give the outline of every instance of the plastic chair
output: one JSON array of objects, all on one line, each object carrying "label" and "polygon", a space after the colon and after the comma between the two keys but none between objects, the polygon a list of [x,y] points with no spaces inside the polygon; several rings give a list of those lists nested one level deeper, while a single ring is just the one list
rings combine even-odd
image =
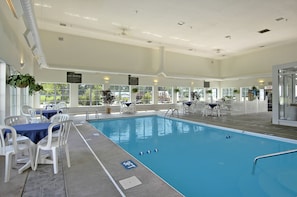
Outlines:
[{"label": "plastic chair", "polygon": [[69,115],[67,114],[56,114],[50,118],[50,121],[51,123],[60,122],[64,121],[69,120]]},{"label": "plastic chair", "polygon": [[[4,122],[6,126],[13,126],[19,124],[27,124],[28,122],[28,120],[26,116],[7,116],[9,117],[5,117]],[[29,138],[25,136],[17,135],[17,142],[21,142],[26,140],[30,140]]]},{"label": "plastic chair", "polygon": [[[0,126],[0,154],[1,156],[5,156],[5,169],[4,182],[8,182],[10,179],[10,173],[12,166],[12,161],[13,157],[17,152],[16,132],[16,131],[13,127],[7,126]],[[6,130],[10,130],[11,132],[11,139],[12,143],[8,145],[6,142],[6,139],[4,139],[4,134]]]},{"label": "plastic chair", "polygon": [[54,106],[54,109],[58,110],[62,108],[67,108],[67,104],[64,102],[60,102]]},{"label": "plastic chair", "polygon": [[[50,122],[53,123],[57,123],[62,122],[68,120],[69,120],[69,115],[67,114],[56,114],[50,118]],[[53,137],[58,137],[59,135],[58,131],[53,131]]]},{"label": "plastic chair", "polygon": [[[57,150],[63,148],[64,148],[66,155],[67,163],[68,167],[71,167],[70,160],[68,144],[68,139],[70,128],[71,128],[72,120],[67,120],[61,122],[53,123],[49,126],[48,131],[48,137],[44,139],[46,140],[41,140],[37,145],[36,157],[35,162],[34,170],[36,170],[38,165],[38,161],[42,160],[41,156],[40,151],[52,151],[50,163],[46,163],[49,164],[53,164],[54,174],[58,174],[58,157]],[[53,135],[53,128],[56,127],[60,127],[58,131],[58,138],[54,138]]]},{"label": "plastic chair", "polygon": [[21,114],[27,117],[31,117],[30,110],[31,108],[32,110],[32,107],[28,105],[23,105],[21,109]]},{"label": "plastic chair", "polygon": [[[23,157],[28,151],[28,158],[25,158],[30,160],[32,170],[34,167],[34,163],[33,153],[32,149],[34,145],[33,143],[28,137],[20,135],[17,135],[16,137],[17,147],[18,153],[22,154]],[[24,116],[9,116],[4,119],[4,121],[6,126],[13,126],[19,124],[26,124],[28,123],[28,119]],[[12,143],[11,133],[6,133],[7,140],[9,144],[13,144]],[[17,160],[16,158],[15,162],[22,162],[22,159],[19,159],[19,155],[17,155]]]},{"label": "plastic chair", "polygon": [[18,124],[27,124],[28,122],[28,120],[26,116],[8,116],[6,117],[5,117],[4,121],[5,125],[10,126],[12,126]]}]

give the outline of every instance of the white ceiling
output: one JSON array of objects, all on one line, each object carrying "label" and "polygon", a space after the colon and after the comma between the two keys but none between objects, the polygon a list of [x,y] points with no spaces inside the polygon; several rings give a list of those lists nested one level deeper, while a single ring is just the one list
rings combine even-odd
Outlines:
[{"label": "white ceiling", "polygon": [[[33,0],[38,27],[42,29],[107,40],[132,44],[148,47],[157,47],[164,46],[166,50],[196,55],[215,59],[228,58],[237,55],[261,49],[295,41],[297,40],[297,0],[150,0],[146,1],[142,0]],[[271,31],[261,34],[257,31],[268,29]]]}]

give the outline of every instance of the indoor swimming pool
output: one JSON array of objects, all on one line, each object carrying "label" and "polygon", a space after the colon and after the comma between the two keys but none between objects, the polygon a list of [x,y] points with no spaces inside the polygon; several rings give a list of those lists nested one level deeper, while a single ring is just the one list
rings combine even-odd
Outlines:
[{"label": "indoor swimming pool", "polygon": [[297,149],[297,141],[271,136],[266,136],[245,131],[230,129],[171,118],[166,118],[159,116],[142,116],[144,117],[122,118],[90,121],[90,123],[105,135],[122,148],[185,196],[201,196],[205,197],[220,196],[244,196],[263,197],[267,196],[297,197],[297,152],[271,157],[259,159],[254,166],[254,159],[259,156],[288,150]]}]

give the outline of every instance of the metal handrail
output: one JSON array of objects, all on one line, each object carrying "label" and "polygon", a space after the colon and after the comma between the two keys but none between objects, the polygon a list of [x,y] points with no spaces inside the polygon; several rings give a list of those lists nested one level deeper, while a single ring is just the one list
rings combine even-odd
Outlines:
[{"label": "metal handrail", "polygon": [[[169,116],[173,116],[175,111],[177,114],[178,117],[179,115],[178,109],[174,108],[169,108],[166,112],[164,116],[165,118],[167,115]],[[170,111],[171,113],[171,115],[168,115],[169,113]]]},{"label": "metal handrail", "polygon": [[288,154],[292,153],[297,152],[297,149],[293,149],[291,150],[283,151],[269,154],[263,155],[258,156],[254,158],[253,167],[252,174],[254,174],[257,161],[260,159],[271,157],[278,156],[286,154]]}]

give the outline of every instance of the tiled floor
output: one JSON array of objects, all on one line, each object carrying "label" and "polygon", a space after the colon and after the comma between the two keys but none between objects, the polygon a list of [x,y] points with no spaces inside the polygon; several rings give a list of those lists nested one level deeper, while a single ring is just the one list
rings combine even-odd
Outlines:
[{"label": "tiled floor", "polygon": [[[1,173],[0,188],[0,196],[59,196],[109,196],[138,196],[182,196],[176,191],[161,180],[119,148],[97,132],[92,126],[85,122],[85,116],[75,116],[73,118],[77,126],[77,131],[73,126],[69,142],[71,162],[71,168],[67,168],[63,153],[60,157],[59,174],[53,175],[52,165],[39,165],[37,171],[28,170],[21,174],[17,174],[15,169],[12,170],[11,179],[9,183],[4,183],[3,180],[4,163],[2,157],[0,160]],[[263,113],[217,117],[203,117],[196,114],[180,115],[180,118],[226,127],[289,138],[293,139],[297,139],[297,129],[294,127],[280,126],[271,124],[271,112]],[[136,176],[141,184],[125,190],[119,181]],[[133,160],[140,166],[128,172],[119,165],[120,162],[129,159]],[[100,116],[108,118],[122,116],[118,114]],[[138,112],[137,115],[147,114]],[[136,180],[133,178],[127,180]]]}]

